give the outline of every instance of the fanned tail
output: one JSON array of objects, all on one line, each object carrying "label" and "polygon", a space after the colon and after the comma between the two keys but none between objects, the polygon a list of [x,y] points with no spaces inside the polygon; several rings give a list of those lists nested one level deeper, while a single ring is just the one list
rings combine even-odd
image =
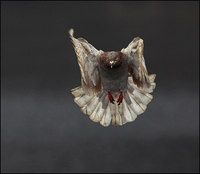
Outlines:
[{"label": "fanned tail", "polygon": [[78,87],[71,90],[72,93],[75,97],[74,101],[80,106],[83,113],[89,115],[90,119],[94,121],[95,122],[100,122],[101,125],[105,126],[109,126],[111,121],[110,108],[109,106],[108,108],[108,100],[107,93],[104,91],[102,91],[96,94],[92,94],[92,95],[85,94],[81,86]]},{"label": "fanned tail", "polygon": [[94,121],[95,122],[100,122],[101,125],[106,127],[110,125],[112,119],[112,125],[121,126],[126,123],[134,121],[134,120],[138,117],[136,116],[141,114],[146,110],[147,106],[151,101],[154,97],[149,93],[152,93],[155,88],[156,84],[154,82],[156,75],[154,74],[150,74],[152,75],[149,75],[150,82],[150,86],[148,87],[138,88],[136,84],[135,85],[131,77],[128,78],[128,87],[126,92],[124,92],[124,98],[121,104],[119,105],[116,103],[119,93],[112,93],[113,98],[115,99],[115,103],[113,105],[109,100],[107,94],[107,92],[102,90],[102,91],[96,94],[88,95],[90,94],[85,94],[81,86],[78,87],[71,90],[72,93],[75,97],[74,101],[80,106],[83,113],[89,115],[90,119]]}]

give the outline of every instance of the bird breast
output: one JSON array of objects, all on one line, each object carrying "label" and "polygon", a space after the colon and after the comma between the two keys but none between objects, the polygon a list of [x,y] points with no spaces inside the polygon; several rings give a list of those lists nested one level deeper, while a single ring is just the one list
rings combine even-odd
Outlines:
[{"label": "bird breast", "polygon": [[109,91],[119,91],[125,89],[127,83],[128,75],[128,67],[127,62],[125,58],[121,52],[106,52],[101,56],[100,63],[100,75],[102,82],[103,88]]}]

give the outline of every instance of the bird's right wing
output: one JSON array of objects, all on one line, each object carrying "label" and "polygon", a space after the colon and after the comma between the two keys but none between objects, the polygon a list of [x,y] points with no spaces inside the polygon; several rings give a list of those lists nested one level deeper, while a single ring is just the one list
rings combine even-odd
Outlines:
[{"label": "bird's right wing", "polygon": [[86,39],[80,38],[76,39],[73,35],[74,31],[73,29],[70,29],[69,32],[70,37],[72,41],[78,60],[79,68],[80,66],[81,75],[82,79],[81,77],[82,86],[85,92],[89,94],[99,92],[101,89],[101,81],[98,69],[98,60],[103,52],[104,51],[98,50],[85,40]]}]

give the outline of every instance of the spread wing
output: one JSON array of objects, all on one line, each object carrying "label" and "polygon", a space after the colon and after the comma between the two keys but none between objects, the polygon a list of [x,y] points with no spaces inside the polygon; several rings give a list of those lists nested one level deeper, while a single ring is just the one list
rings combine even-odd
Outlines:
[{"label": "spread wing", "polygon": [[96,93],[100,91],[101,89],[101,81],[98,68],[98,60],[103,52],[103,51],[100,50],[100,51],[95,48],[83,38],[79,38],[77,39],[73,37],[74,30],[70,28],[69,33],[70,37],[72,41],[78,60],[79,68],[80,66],[81,75],[82,79],[81,77],[82,86],[85,92],[89,94]]},{"label": "spread wing", "polygon": [[148,87],[150,86],[150,82],[143,55],[143,50],[144,44],[142,39],[138,37],[137,37],[133,39],[133,40],[127,47],[122,49],[121,52],[127,56],[128,58],[129,73],[132,77],[135,84],[139,87],[144,87],[144,86]]}]

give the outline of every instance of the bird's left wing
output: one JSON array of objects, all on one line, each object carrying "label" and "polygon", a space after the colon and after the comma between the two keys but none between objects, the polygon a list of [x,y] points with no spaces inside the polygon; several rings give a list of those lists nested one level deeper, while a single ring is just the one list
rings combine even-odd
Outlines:
[{"label": "bird's left wing", "polygon": [[[127,56],[128,60],[129,69],[129,73],[133,78],[134,83],[139,87],[148,87],[150,86],[150,82],[149,77],[145,63],[144,57],[143,54],[143,50],[144,44],[142,39],[138,37],[137,37],[132,40],[132,41],[127,47],[122,49],[121,52]],[[151,74],[154,76],[155,76],[155,74]]]},{"label": "bird's left wing", "polygon": [[100,56],[103,52],[104,51],[98,50],[85,40],[86,39],[80,38],[76,39],[73,35],[74,31],[75,30],[71,29],[69,30],[69,34],[73,44],[78,60],[79,68],[80,66],[81,75],[82,79],[81,77],[82,86],[85,92],[89,94],[93,94],[99,92],[101,89],[101,81],[98,69],[98,64]]}]

